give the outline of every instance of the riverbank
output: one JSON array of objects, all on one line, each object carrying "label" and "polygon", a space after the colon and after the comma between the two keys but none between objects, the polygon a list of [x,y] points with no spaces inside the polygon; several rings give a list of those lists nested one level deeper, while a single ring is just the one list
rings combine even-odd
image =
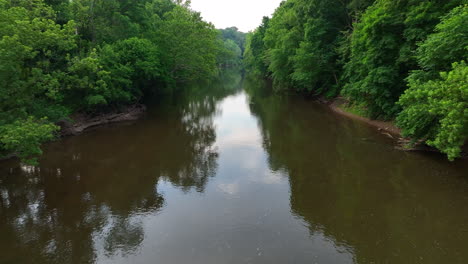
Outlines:
[{"label": "riverbank", "polygon": [[[369,118],[365,117],[359,115],[346,110],[347,100],[341,97],[339,97],[330,101],[322,98],[319,101],[326,104],[332,111],[342,116],[363,122],[375,128],[384,135],[395,140],[395,148],[402,151],[415,152],[413,151],[422,152],[433,152],[442,154],[439,150],[433,147],[429,146],[422,141],[412,145],[411,139],[402,136],[402,130],[395,125],[393,121],[387,121],[373,120]],[[460,158],[464,159],[468,158],[468,144],[462,147],[462,152]]]},{"label": "riverbank", "polygon": [[[166,264],[190,263],[194,264],[223,263],[224,258],[238,264],[250,259],[252,263],[353,263],[354,259],[393,263],[405,263],[421,259],[435,259],[434,263],[465,263],[468,220],[468,162],[450,163],[441,158],[405,154],[391,149],[389,140],[380,140],[374,129],[332,113],[328,107],[300,97],[288,98],[268,94],[239,92],[220,96],[220,90],[233,86],[233,80],[245,85],[240,78],[229,78],[206,88],[206,93],[169,101],[148,108],[148,113],[140,120],[97,129],[47,145],[40,159],[40,167],[22,166],[16,162],[0,163],[0,242],[3,246],[0,263],[71,263],[78,258],[81,262],[114,263],[145,263],[155,258]],[[440,246],[434,247],[428,240],[427,230],[431,230],[431,238],[436,239]],[[360,214],[343,213],[344,208]],[[60,246],[51,248],[51,240]]]},{"label": "riverbank", "polygon": [[337,98],[327,103],[330,109],[334,112],[343,116],[357,120],[368,124],[376,128],[380,131],[384,133],[389,133],[391,137],[402,138],[401,133],[401,129],[396,126],[393,122],[389,121],[384,121],[374,120],[352,113],[348,111],[344,110],[344,106],[348,102],[343,98]]},{"label": "riverbank", "polygon": [[71,119],[73,121],[62,121],[57,123],[58,126],[60,126],[60,135],[63,137],[67,136],[78,135],[89,129],[100,126],[108,124],[128,121],[132,121],[140,119],[146,112],[146,106],[139,104],[135,105],[132,105],[117,111],[110,112],[97,115],[89,115],[80,113],[72,116]]},{"label": "riverbank", "polygon": [[[58,134],[59,138],[70,136],[74,136],[79,135],[86,131],[90,129],[109,124],[116,123],[132,121],[138,120],[145,115],[147,109],[145,105],[139,104],[129,106],[125,107],[118,110],[112,111],[105,113],[101,113],[97,115],[92,115],[81,113],[77,113],[72,115],[69,120],[60,121],[56,123],[60,128]],[[12,153],[4,156],[0,156],[0,161],[16,158],[18,154]]]}]

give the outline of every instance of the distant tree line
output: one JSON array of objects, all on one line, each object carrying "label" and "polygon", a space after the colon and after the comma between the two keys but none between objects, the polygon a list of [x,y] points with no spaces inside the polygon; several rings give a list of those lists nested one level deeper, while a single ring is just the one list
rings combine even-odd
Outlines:
[{"label": "distant tree line", "polygon": [[220,30],[223,40],[226,53],[226,58],[222,60],[225,66],[238,66],[238,67],[243,65],[243,56],[245,48],[246,37],[246,33],[241,32],[235,27],[232,27]]},{"label": "distant tree line", "polygon": [[40,144],[53,138],[58,129],[55,123],[77,112],[98,113],[138,102],[145,94],[162,92],[180,86],[176,84],[211,78],[218,73],[218,66],[237,59],[243,54],[212,25],[202,20],[200,14],[190,9],[190,1],[172,0],[31,0],[26,1],[12,0],[0,0],[0,156],[14,152],[26,161],[34,162],[34,157],[41,153]]},{"label": "distant tree line", "polygon": [[460,155],[461,149],[468,137],[468,68],[466,63],[468,54],[468,6],[466,0],[433,0],[429,1],[413,0],[289,0],[283,1],[271,18],[265,17],[259,27],[248,35],[244,56],[246,67],[258,75],[272,79],[275,91],[293,91],[309,95],[332,97],[345,96],[353,107],[359,109],[372,119],[396,120],[396,124],[402,128],[404,136],[412,138],[413,143],[423,141],[445,153],[451,161]]}]

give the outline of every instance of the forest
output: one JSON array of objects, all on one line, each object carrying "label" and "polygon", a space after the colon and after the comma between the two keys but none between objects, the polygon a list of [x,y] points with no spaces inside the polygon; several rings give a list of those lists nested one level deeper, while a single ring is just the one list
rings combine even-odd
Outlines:
[{"label": "forest", "polygon": [[283,1],[271,18],[265,16],[259,28],[246,35],[234,27],[220,30],[202,19],[201,14],[190,9],[190,1],[176,0],[27,0],[0,0],[0,137],[0,157],[13,154],[32,164],[41,153],[41,144],[58,137],[60,128],[57,123],[77,113],[95,114],[112,111],[140,102],[146,97],[183,90],[186,84],[218,78],[222,67],[240,66],[255,76],[272,80],[274,89],[278,93],[298,93],[306,97],[343,98],[347,100],[349,110],[372,119],[393,121],[401,128],[403,137],[411,139],[408,147],[422,142],[446,154],[449,160],[459,157],[468,137],[468,69],[466,64],[468,53],[468,4],[466,0],[291,0]]},{"label": "forest", "polygon": [[37,156],[41,154],[41,144],[57,137],[59,132],[58,121],[67,120],[75,113],[87,113],[91,115],[121,108],[141,101],[145,96],[168,93],[183,89],[184,84],[216,78],[221,67],[242,64],[245,36],[234,27],[220,30],[202,19],[201,14],[190,9],[190,1],[156,0],[27,0],[0,0],[0,91],[0,157],[13,153],[27,163],[35,163]]},{"label": "forest", "polygon": [[466,64],[468,53],[468,6],[465,0],[435,0],[431,1],[411,0],[288,0],[282,2],[271,18],[265,16],[261,25],[247,36],[244,57],[245,68],[256,75],[272,80],[274,90],[279,93],[298,93],[308,97],[323,97],[331,100],[338,97],[346,99],[349,110],[372,119],[395,121],[403,136],[411,139],[409,145],[424,143],[446,154],[449,160],[459,157],[468,137],[468,68]]}]

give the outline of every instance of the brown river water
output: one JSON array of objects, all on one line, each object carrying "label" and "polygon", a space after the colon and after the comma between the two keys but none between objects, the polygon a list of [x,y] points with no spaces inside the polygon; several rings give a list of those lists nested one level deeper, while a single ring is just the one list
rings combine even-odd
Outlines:
[{"label": "brown river water", "polygon": [[230,73],[222,80],[195,94],[154,104],[145,118],[139,121],[98,128],[79,136],[66,138],[46,145],[38,167],[26,166],[14,160],[0,162],[0,263],[134,263],[189,264],[260,263],[468,263],[468,161],[448,162],[441,154],[407,153],[396,150],[391,140],[365,124],[336,115],[324,106],[305,99],[271,95],[266,89],[236,73]]}]

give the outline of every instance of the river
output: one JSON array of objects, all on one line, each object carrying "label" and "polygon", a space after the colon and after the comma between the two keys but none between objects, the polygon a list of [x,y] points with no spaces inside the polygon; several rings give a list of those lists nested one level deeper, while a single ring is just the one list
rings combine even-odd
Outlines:
[{"label": "river", "polygon": [[160,263],[164,264],[289,263],[468,263],[468,166],[466,161],[448,162],[441,154],[407,153],[395,150],[392,140],[365,124],[339,116],[322,105],[305,99],[273,95],[264,87],[256,88],[259,82],[246,80],[240,74],[230,73],[224,79],[196,94],[154,104],[145,118],[136,122],[101,127],[79,136],[66,138],[46,145],[38,167],[26,166],[14,160],[0,162],[0,263]]}]

